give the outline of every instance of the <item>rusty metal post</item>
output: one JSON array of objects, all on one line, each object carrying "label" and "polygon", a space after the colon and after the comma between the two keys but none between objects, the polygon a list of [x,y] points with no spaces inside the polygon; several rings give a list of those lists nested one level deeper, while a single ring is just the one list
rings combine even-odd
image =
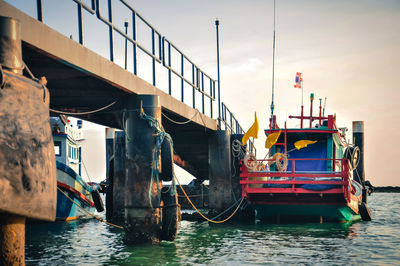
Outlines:
[{"label": "rusty metal post", "polygon": [[2,214],[0,217],[0,266],[11,265],[25,265],[25,223],[26,218],[22,216]]},{"label": "rusty metal post", "polygon": [[22,59],[21,37],[20,34],[20,26],[19,22],[15,19],[7,17],[0,16],[0,63],[2,67],[11,71],[17,74],[22,74],[24,67]]},{"label": "rusty metal post", "polygon": [[126,171],[125,164],[125,156],[126,152],[125,141],[125,133],[122,131],[116,131],[114,141],[114,168],[113,191],[113,206],[112,221],[119,225],[124,225],[124,196]]},{"label": "rusty metal post", "polygon": [[153,95],[139,95],[137,96],[131,96],[127,98],[124,120],[126,139],[126,169],[125,204],[125,240],[129,243],[142,243],[146,242],[157,243],[160,241],[162,221],[161,216],[163,211],[160,207],[162,182],[152,178],[153,155],[155,151],[155,145],[156,137],[154,128],[151,127],[148,122],[140,117],[140,111],[142,107],[145,114],[152,117],[161,122],[161,108],[159,96]]},{"label": "rusty metal post", "polygon": [[209,199],[209,208],[212,213],[219,213],[225,210],[233,204],[234,200],[232,191],[231,174],[231,155],[230,138],[231,136],[229,131],[218,130],[211,133],[209,139],[209,178],[210,182]]}]

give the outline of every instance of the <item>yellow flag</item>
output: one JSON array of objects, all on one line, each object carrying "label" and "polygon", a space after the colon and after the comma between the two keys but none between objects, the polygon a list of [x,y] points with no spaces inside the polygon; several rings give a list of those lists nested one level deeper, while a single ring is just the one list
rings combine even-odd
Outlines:
[{"label": "yellow flag", "polygon": [[269,135],[268,136],[265,143],[265,148],[268,149],[269,149],[277,142],[281,132],[281,129],[279,132],[275,133],[273,133]]},{"label": "yellow flag", "polygon": [[299,150],[302,148],[305,148],[306,147],[310,144],[313,144],[317,142],[318,141],[304,140],[300,140],[296,142],[295,141],[294,145],[298,151]]},{"label": "yellow flag", "polygon": [[250,137],[258,138],[258,136],[259,126],[257,116],[255,112],[255,121],[251,127],[249,129],[244,135],[242,139],[242,145],[244,146]]}]

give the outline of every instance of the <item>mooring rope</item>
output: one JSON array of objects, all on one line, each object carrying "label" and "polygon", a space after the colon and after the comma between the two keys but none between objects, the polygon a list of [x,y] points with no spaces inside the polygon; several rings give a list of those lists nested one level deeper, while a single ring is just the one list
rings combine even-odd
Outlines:
[{"label": "mooring rope", "polygon": [[155,180],[157,186],[157,190],[158,200],[160,203],[161,197],[161,192],[160,194],[161,189],[159,185],[160,165],[159,160],[161,153],[161,145],[166,137],[172,144],[172,139],[169,134],[165,132],[165,131],[160,124],[160,122],[155,118],[146,114],[142,107],[140,110],[139,117],[147,122],[151,128],[155,129],[156,142],[155,149],[153,157],[151,172],[151,178],[149,186],[148,194],[149,202],[151,207],[153,209],[151,195],[152,197],[152,185]]},{"label": "mooring rope", "polygon": [[49,110],[55,113],[57,113],[67,115],[83,115],[90,114],[94,113],[99,112],[110,107],[116,103],[117,101],[117,100],[105,106],[98,109],[92,110],[93,111],[81,112],[67,112],[53,109],[49,108]]},{"label": "mooring rope", "polygon": [[183,125],[188,123],[192,121],[193,121],[193,119],[197,116],[198,112],[198,111],[199,110],[195,109],[196,111],[192,118],[191,118],[186,121],[182,122],[176,121],[172,119],[163,113],[162,114],[165,118],[171,122],[179,125]]},{"label": "mooring rope", "polygon": [[31,78],[33,80],[41,85],[43,90],[43,102],[45,101],[46,97],[46,92],[47,88],[46,85],[47,81],[44,76],[43,78],[42,76],[41,80],[40,80],[34,76],[32,72],[31,72],[29,68],[23,60],[24,69],[27,71]]},{"label": "mooring rope", "polygon": [[[152,193],[152,185],[155,180],[157,184],[157,191],[160,192],[161,190],[159,187],[159,176],[160,172],[159,165],[159,159],[161,152],[161,146],[165,138],[169,140],[171,147],[174,153],[173,140],[169,134],[165,132],[164,128],[161,126],[159,121],[155,118],[146,114],[142,108],[140,108],[139,117],[147,122],[151,128],[155,129],[156,143],[155,148],[152,165],[151,179],[148,192],[149,201],[151,208],[153,208],[152,203],[151,197]],[[202,213],[198,210],[184,190],[177,177],[173,174],[173,187],[175,184],[175,180],[177,181],[182,191],[193,208],[205,219],[210,222],[218,224],[223,223],[227,221],[233,217],[237,212],[243,202],[244,198],[242,198],[234,203],[235,204],[230,207],[222,213],[215,217],[211,219],[207,217]],[[238,206],[235,210],[230,216],[225,219],[221,221],[215,221],[213,220],[221,215],[230,209],[238,203],[239,202]],[[158,195],[158,201],[160,201],[161,193],[157,193]],[[123,127],[126,135],[129,139],[129,137],[125,128]],[[173,192],[176,193],[175,188]],[[202,120],[204,124],[204,120],[202,119]]]},{"label": "mooring rope", "polygon": [[123,227],[106,221],[102,218],[95,215],[91,213],[78,204],[65,193],[58,187],[56,188],[73,203],[76,205],[85,212],[89,215],[96,219],[97,220],[106,224],[120,229],[124,229]]},{"label": "mooring rope", "polygon": [[[177,181],[182,191],[193,208],[206,220],[212,223],[218,224],[223,223],[227,221],[233,217],[237,212],[241,205],[244,199],[243,197],[232,206],[234,206],[237,202],[241,201],[240,202],[235,210],[230,216],[223,220],[219,221],[214,221],[213,219],[217,218],[218,216],[215,217],[211,219],[205,216],[202,212],[198,210],[184,190],[179,180],[175,175],[174,177]],[[222,215],[222,213],[218,215]],[[227,210],[223,211],[226,212]],[[228,208],[229,209],[232,207]]]}]

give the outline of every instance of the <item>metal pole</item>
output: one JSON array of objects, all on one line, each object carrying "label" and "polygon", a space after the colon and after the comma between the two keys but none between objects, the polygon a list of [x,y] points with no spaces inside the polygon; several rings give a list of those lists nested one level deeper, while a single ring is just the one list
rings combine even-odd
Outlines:
[{"label": "metal pole", "polygon": [[324,102],[323,111],[322,115],[324,118],[326,104],[327,97],[325,97]]},{"label": "metal pole", "polygon": [[319,101],[320,102],[319,109],[319,125],[322,125],[321,119],[322,121],[322,115],[321,117],[322,113],[322,98],[320,98]]},{"label": "metal pole", "polygon": [[[137,60],[136,49],[136,45],[137,44],[133,43],[133,72],[136,76],[137,74]],[[136,40],[136,14],[134,11],[132,14],[132,36],[133,40],[137,41]]]},{"label": "metal pole", "polygon": [[[127,68],[127,39],[125,36],[125,71]],[[128,19],[125,19],[124,23],[125,31],[126,36],[128,32],[128,26],[129,24]]]},{"label": "metal pole", "polygon": [[169,95],[173,94],[172,93],[172,89],[171,72],[171,45],[168,41],[168,65],[170,68],[168,70],[168,81]]},{"label": "metal pole", "polygon": [[275,105],[274,107],[274,75],[275,57],[275,40],[276,36],[275,29],[275,0],[274,1],[273,9],[274,17],[274,21],[273,28],[274,26],[273,33],[273,58],[272,75],[272,94],[271,109],[271,120],[273,117]]},{"label": "metal pole", "polygon": [[42,4],[42,0],[37,0],[37,19],[42,22],[43,22],[43,13]]},{"label": "metal pole", "polygon": [[313,107],[314,93],[311,93],[310,96],[310,105],[311,103],[310,108],[310,122],[309,127],[312,128],[313,116]]},{"label": "metal pole", "polygon": [[152,80],[153,78],[152,85],[155,86],[156,86],[156,79],[155,74],[156,76],[155,70],[156,72],[155,67],[155,57],[154,59],[155,53],[155,31],[156,30],[152,29],[152,56],[153,54],[152,61]]},{"label": "metal pole", "polygon": [[84,43],[83,30],[83,26],[82,9],[82,3],[78,3],[77,5],[78,19],[78,26],[79,42],[82,46]]},{"label": "metal pole", "polygon": [[219,51],[219,30],[218,25],[219,27],[219,22],[218,17],[215,21],[216,29],[217,48],[217,69],[218,87],[218,114],[219,126],[221,126],[221,107],[220,90],[220,68]]},{"label": "metal pole", "polygon": [[[109,25],[109,39],[110,57],[110,61],[114,62],[114,45],[113,30],[113,26]],[[112,9],[112,4],[111,0],[108,0],[108,15],[110,24],[114,23],[113,22]]]}]

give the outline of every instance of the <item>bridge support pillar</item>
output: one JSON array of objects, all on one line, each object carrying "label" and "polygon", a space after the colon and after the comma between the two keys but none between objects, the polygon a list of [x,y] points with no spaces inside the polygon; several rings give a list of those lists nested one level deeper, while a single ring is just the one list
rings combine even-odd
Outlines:
[{"label": "bridge support pillar", "polygon": [[125,146],[126,142],[125,141],[125,133],[122,131],[116,131],[114,141],[114,162],[113,195],[113,204],[112,220],[114,224],[123,225],[124,221],[124,202],[125,200],[123,191],[125,190],[125,179],[126,175],[125,160],[126,147]]},{"label": "bridge support pillar", "polygon": [[146,120],[140,117],[140,110],[142,107],[145,114],[161,122],[161,108],[159,96],[153,95],[128,96],[126,104],[126,111],[123,121],[125,129],[126,149],[126,158],[125,207],[125,240],[129,243],[142,243],[146,242],[157,243],[160,241],[162,221],[161,217],[162,213],[160,206],[162,181],[152,178],[153,155],[155,150],[155,131]]},{"label": "bridge support pillar", "polygon": [[230,142],[231,136],[229,131],[218,130],[211,133],[209,137],[209,179],[210,183],[209,198],[210,218],[230,207],[235,202],[233,194],[231,178],[231,151]]},{"label": "bridge support pillar", "polygon": [[[234,199],[236,201],[242,197],[242,187],[240,183],[241,178],[240,175],[240,161],[244,159],[245,153],[245,148],[241,145],[243,134],[231,134],[231,148],[232,152],[231,153],[232,159],[231,166],[232,172],[231,170],[232,176],[232,188],[234,195]],[[253,223],[255,220],[255,213],[253,208],[248,205],[244,209],[241,208],[233,218],[236,221]],[[236,139],[239,143],[235,145],[233,144]],[[242,205],[243,207],[243,202]]]},{"label": "bridge support pillar", "polygon": [[107,221],[112,221],[113,207],[113,198],[114,176],[113,161],[114,149],[114,141],[115,129],[110,128],[106,128],[105,130],[106,140],[105,144],[106,156],[106,177],[108,185],[106,191],[106,217]]},{"label": "bridge support pillar", "polygon": [[[231,154],[232,158],[231,164],[232,170],[232,188],[235,198],[237,199],[241,198],[242,194],[242,189],[240,183],[241,178],[240,177],[240,160],[244,159],[245,152],[244,147],[235,144],[235,148],[241,150],[235,150],[237,151],[232,150]],[[232,134],[231,137],[230,141],[231,149],[233,149],[232,145],[235,140],[239,141],[241,143],[242,137],[243,139],[243,134]]]}]

